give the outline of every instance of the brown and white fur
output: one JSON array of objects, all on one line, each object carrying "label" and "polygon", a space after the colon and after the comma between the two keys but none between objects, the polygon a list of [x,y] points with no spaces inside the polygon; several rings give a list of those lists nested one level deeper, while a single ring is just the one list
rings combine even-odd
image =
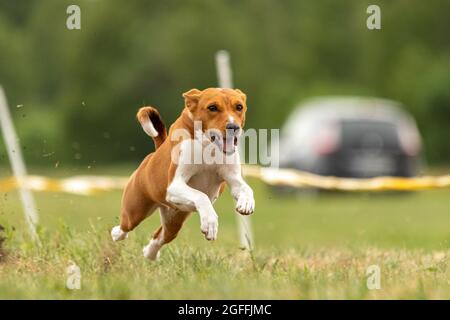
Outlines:
[{"label": "brown and white fur", "polygon": [[[174,239],[177,235],[187,217],[195,210],[199,213],[201,231],[208,240],[216,240],[218,231],[218,217],[213,207],[214,202],[222,192],[226,184],[230,187],[231,193],[236,201],[236,211],[244,215],[253,213],[255,205],[252,190],[243,179],[237,145],[237,139],[244,126],[246,109],[246,95],[239,90],[212,88],[201,90],[193,89],[183,94],[185,106],[180,116],[172,125],[167,136],[166,130],[158,111],[151,107],[142,107],[137,114],[138,120],[147,134],[153,138],[156,150],[145,158],[136,171],[132,174],[123,194],[120,224],[112,229],[111,234],[114,241],[122,240],[142,221],[158,208],[160,212],[161,226],[155,231],[149,244],[144,247],[143,253],[146,258],[154,260],[158,257],[161,247]],[[194,156],[204,156],[195,153],[202,149],[194,146],[207,146],[212,145],[228,159],[223,163],[191,163]],[[220,139],[209,132],[216,130],[226,137],[231,128],[232,139]],[[201,123],[201,129],[194,127],[194,120]],[[179,131],[187,133],[180,137]]]}]

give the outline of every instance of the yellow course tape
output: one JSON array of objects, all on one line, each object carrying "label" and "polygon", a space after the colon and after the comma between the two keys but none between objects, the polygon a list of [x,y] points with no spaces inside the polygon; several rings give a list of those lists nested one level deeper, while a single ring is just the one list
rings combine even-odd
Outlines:
[{"label": "yellow course tape", "polygon": [[[301,171],[288,169],[281,169],[244,165],[243,172],[245,176],[257,178],[268,184],[282,186],[315,188],[331,190],[354,191],[410,191],[434,189],[450,188],[450,175],[440,176],[426,176],[411,178],[389,177],[379,177],[367,179],[342,178],[321,176]],[[58,192],[62,192],[83,195],[89,195],[104,191],[117,190],[122,190],[128,181],[128,177],[98,176],[77,176],[58,180],[40,176],[28,176],[20,182],[14,178],[7,178],[0,181],[0,192],[7,192],[15,189],[21,185],[33,191]]]},{"label": "yellow course tape", "polygon": [[253,166],[245,166],[244,171],[245,175],[257,178],[269,184],[296,187],[310,187],[331,190],[354,191],[386,191],[390,190],[407,191],[434,189],[450,187],[450,175],[436,177],[430,176],[426,176],[410,178],[392,177],[380,177],[364,179],[347,178],[329,177],[317,175],[302,171],[287,169],[281,169]]},{"label": "yellow course tape", "polygon": [[89,195],[104,191],[123,189],[128,179],[124,177],[91,176],[77,176],[59,180],[49,178],[41,176],[28,176],[21,181],[17,180],[14,178],[8,178],[0,181],[0,192],[8,192],[22,185],[26,188],[34,191],[61,192],[85,195]]}]

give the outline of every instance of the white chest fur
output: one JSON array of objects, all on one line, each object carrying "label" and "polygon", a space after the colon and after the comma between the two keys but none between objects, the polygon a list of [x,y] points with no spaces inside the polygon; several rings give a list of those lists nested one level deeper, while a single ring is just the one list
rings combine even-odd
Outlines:
[{"label": "white chest fur", "polygon": [[192,177],[188,182],[189,186],[206,194],[213,203],[216,200],[219,194],[220,186],[223,180],[218,174],[215,170],[211,170],[205,169],[207,170],[201,170]]},{"label": "white chest fur", "polygon": [[[193,157],[202,148],[196,148],[196,144],[201,142],[190,140],[181,143],[178,155],[177,168],[173,180],[169,186],[167,192],[167,201],[171,202],[181,210],[186,211],[197,211],[203,207],[208,209],[204,211],[213,211],[211,203],[215,201],[218,197],[221,184],[228,171],[239,172],[240,170],[239,156],[236,154],[232,157],[230,163],[209,163],[201,160],[199,164],[192,161]],[[202,159],[202,154],[197,154],[197,159]]]}]

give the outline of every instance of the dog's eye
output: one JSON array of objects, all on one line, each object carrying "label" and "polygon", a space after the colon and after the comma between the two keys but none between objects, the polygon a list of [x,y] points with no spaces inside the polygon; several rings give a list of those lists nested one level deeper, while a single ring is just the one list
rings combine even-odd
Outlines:
[{"label": "dog's eye", "polygon": [[237,104],[239,105],[236,105],[236,110],[238,111],[242,111],[243,110],[243,106],[241,104]]},{"label": "dog's eye", "polygon": [[208,105],[208,110],[213,112],[217,112],[218,111],[218,107],[215,105],[210,105],[209,107]]}]

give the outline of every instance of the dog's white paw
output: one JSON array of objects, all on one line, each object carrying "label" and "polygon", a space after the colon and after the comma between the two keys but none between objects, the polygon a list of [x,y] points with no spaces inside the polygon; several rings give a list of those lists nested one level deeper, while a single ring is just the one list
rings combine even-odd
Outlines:
[{"label": "dog's white paw", "polygon": [[218,216],[215,214],[211,214],[206,216],[201,217],[201,230],[207,240],[215,240],[217,239],[218,229]]},{"label": "dog's white paw", "polygon": [[126,239],[128,237],[128,233],[121,230],[120,226],[116,226],[112,228],[111,232],[111,236],[113,240],[114,241],[118,241]]},{"label": "dog's white paw", "polygon": [[236,211],[241,214],[244,215],[249,215],[253,213],[254,211],[255,206],[255,202],[253,196],[246,193],[241,193],[238,198],[236,206]]},{"label": "dog's white paw", "polygon": [[154,240],[152,240],[148,245],[143,248],[143,253],[144,257],[152,261],[155,261],[159,259],[160,257],[160,251],[155,245],[151,245]]}]

